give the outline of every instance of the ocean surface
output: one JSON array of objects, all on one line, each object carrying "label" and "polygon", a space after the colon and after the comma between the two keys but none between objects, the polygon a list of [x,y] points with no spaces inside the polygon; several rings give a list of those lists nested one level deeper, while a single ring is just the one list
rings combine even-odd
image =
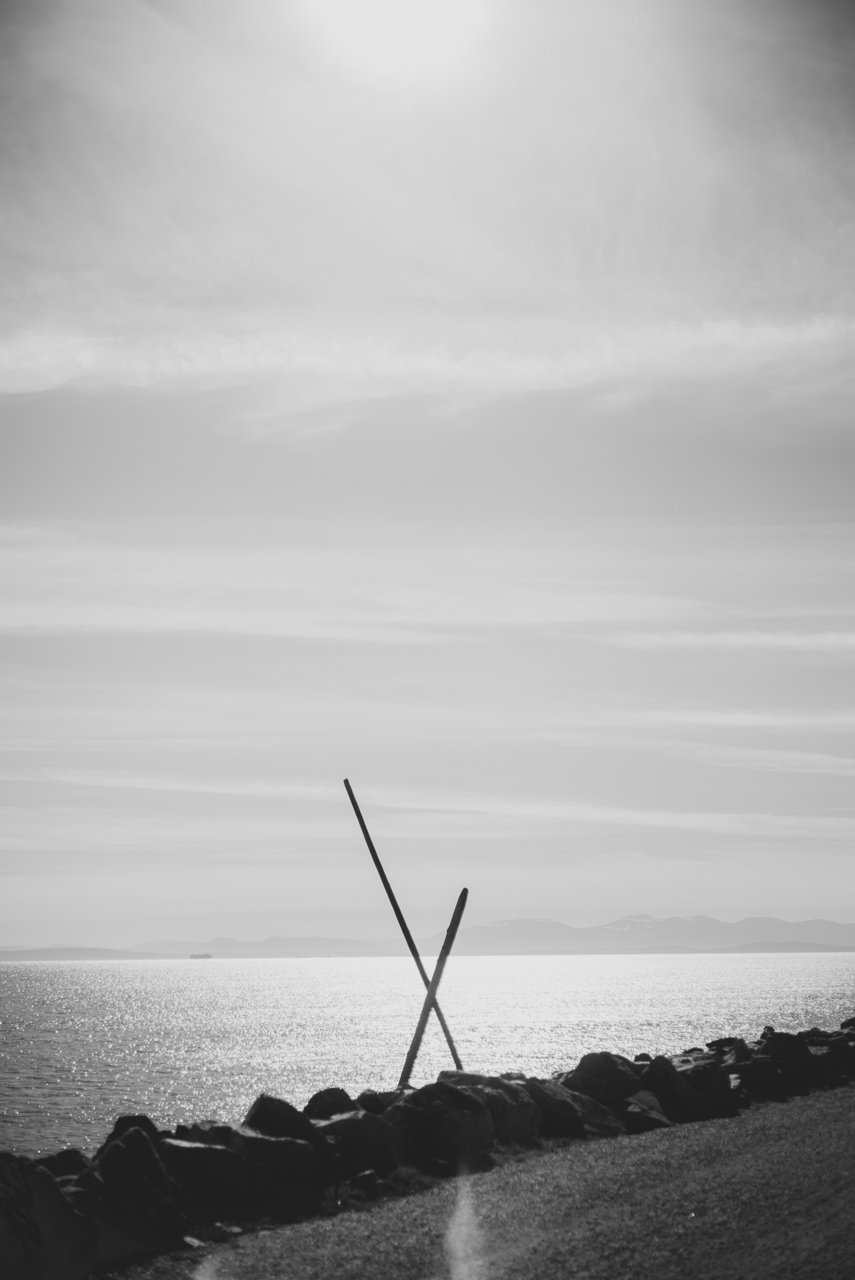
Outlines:
[{"label": "ocean surface", "polygon": [[[91,1151],[105,1138],[117,1114],[145,1112],[162,1127],[207,1117],[239,1122],[258,1093],[267,1091],[302,1106],[316,1090],[335,1083],[351,1091],[395,1086],[425,994],[410,957],[0,963],[0,1148],[31,1156],[72,1145]],[[754,1039],[766,1023],[782,1030],[833,1028],[855,1012],[855,954],[451,957],[439,998],[466,1068],[494,1072],[517,1068],[542,1076],[573,1065],[587,1051],[673,1053],[729,1033]],[[417,1085],[453,1063],[433,1018],[412,1078]]]}]

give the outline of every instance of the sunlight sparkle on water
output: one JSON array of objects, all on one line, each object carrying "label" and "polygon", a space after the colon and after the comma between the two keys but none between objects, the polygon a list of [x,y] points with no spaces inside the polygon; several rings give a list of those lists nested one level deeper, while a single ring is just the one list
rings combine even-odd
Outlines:
[{"label": "sunlight sparkle on water", "polygon": [[[0,1146],[31,1155],[72,1144],[89,1150],[101,1142],[118,1114],[145,1112],[163,1127],[206,1117],[239,1121],[260,1091],[272,1092],[301,1107],[316,1089],[337,1083],[351,1092],[395,1086],[422,1003],[423,990],[410,958],[0,963],[4,1035],[0,1052]],[[728,1033],[754,1038],[767,1022],[790,1031],[816,1025],[833,1029],[855,1010],[855,954],[452,957],[441,987],[440,999],[466,1068],[494,1072],[518,1068],[542,1076],[573,1065],[584,1052],[606,1048],[633,1057],[637,1052],[674,1052]],[[430,1024],[412,1081],[423,1084],[452,1062],[434,1021]]]}]

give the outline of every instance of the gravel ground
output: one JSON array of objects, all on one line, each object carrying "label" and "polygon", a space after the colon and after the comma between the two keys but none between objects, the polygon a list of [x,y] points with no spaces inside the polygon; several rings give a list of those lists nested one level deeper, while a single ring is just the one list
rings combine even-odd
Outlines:
[{"label": "gravel ground", "polygon": [[855,1084],[786,1103],[757,1106],[734,1120],[713,1121],[637,1137],[571,1143],[556,1150],[505,1156],[491,1172],[443,1182],[424,1192],[303,1223],[245,1234],[233,1241],[124,1268],[122,1280],[439,1280],[481,1280],[583,1277],[593,1280],[723,1280],[853,1280],[855,1276]]}]

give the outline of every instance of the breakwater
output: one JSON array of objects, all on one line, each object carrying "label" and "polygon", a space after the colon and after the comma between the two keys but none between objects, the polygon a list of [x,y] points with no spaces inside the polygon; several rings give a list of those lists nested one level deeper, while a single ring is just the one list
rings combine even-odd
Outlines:
[{"label": "breakwater", "polygon": [[337,1086],[319,1091],[300,1111],[285,1100],[261,1094],[239,1125],[206,1120],[163,1130],[145,1116],[122,1116],[92,1157],[72,1147],[37,1160],[0,1154],[0,1260],[6,1280],[78,1280],[96,1267],[174,1248],[197,1233],[227,1235],[263,1221],[285,1222],[334,1209],[345,1184],[361,1196],[377,1195],[408,1166],[439,1177],[489,1167],[497,1144],[535,1145],[543,1139],[574,1141],[622,1137],[716,1118],[731,1118],[752,1105],[836,1087],[855,1079],[855,1017],[833,1032],[815,1028],[791,1034],[767,1027],[756,1040],[724,1036],[671,1057],[641,1053],[633,1060],[608,1052],[592,1052],[546,1079],[511,1071],[495,1076],[443,1070],[436,1082],[411,1090],[365,1090],[354,1098]]}]

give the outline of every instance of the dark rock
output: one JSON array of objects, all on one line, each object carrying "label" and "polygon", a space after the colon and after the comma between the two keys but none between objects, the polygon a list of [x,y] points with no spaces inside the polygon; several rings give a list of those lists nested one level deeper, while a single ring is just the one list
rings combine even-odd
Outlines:
[{"label": "dark rock", "polygon": [[722,1054],[733,1048],[737,1045],[745,1042],[738,1037],[723,1037],[707,1043],[706,1048],[711,1052],[718,1054]]},{"label": "dark rock", "polygon": [[316,1151],[312,1145],[297,1139],[268,1137],[245,1127],[237,1127],[214,1121],[205,1121],[189,1126],[177,1126],[176,1138],[190,1142],[222,1146],[244,1159],[260,1165],[267,1169],[277,1184],[270,1193],[276,1201],[272,1212],[279,1216],[288,1213],[305,1213],[316,1209],[320,1204],[326,1179]]},{"label": "dark rock", "polygon": [[546,1137],[564,1137],[583,1138],[603,1136],[615,1136],[625,1131],[620,1121],[604,1106],[588,1096],[573,1092],[555,1081],[530,1078],[525,1083],[524,1088],[541,1112],[541,1134]]},{"label": "dark rock", "polygon": [[162,1160],[172,1179],[182,1188],[189,1204],[189,1217],[195,1223],[207,1223],[221,1219],[247,1221],[274,1215],[278,1207],[276,1181],[270,1171],[259,1164],[247,1160],[228,1148],[211,1143],[196,1143],[174,1138],[160,1140],[159,1149]]},{"label": "dark rock", "polygon": [[485,1073],[467,1072],[462,1070],[450,1069],[444,1069],[439,1072],[437,1080],[460,1086],[471,1085],[482,1085],[486,1084],[489,1077]]},{"label": "dark rock", "polygon": [[376,1115],[381,1115],[394,1103],[412,1091],[407,1089],[398,1089],[379,1091],[368,1089],[358,1095],[356,1102],[362,1109]]},{"label": "dark rock", "polygon": [[731,1066],[751,1058],[752,1052],[745,1040],[739,1037],[723,1037],[717,1040],[708,1043],[707,1048],[723,1066]]},{"label": "dark rock", "polygon": [[527,1078],[528,1078],[524,1072],[516,1070],[500,1073],[499,1078],[509,1082],[522,1083],[524,1084]]},{"label": "dark rock", "polygon": [[160,1133],[153,1121],[145,1115],[124,1115],[117,1118],[111,1132],[99,1148],[94,1157],[95,1161],[110,1143],[120,1138],[131,1129],[140,1129],[146,1134],[153,1146],[159,1141]]},{"label": "dark rock", "polygon": [[770,1057],[760,1054],[754,1054],[751,1058],[739,1064],[736,1069],[743,1089],[751,1099],[782,1101],[786,1100],[787,1094],[780,1068]]},{"label": "dark rock", "polygon": [[307,1142],[312,1146],[320,1160],[326,1183],[332,1183],[338,1180],[338,1164],[334,1148],[314,1126],[309,1118],[286,1101],[262,1093],[252,1105],[243,1123],[245,1127],[270,1137],[291,1138]]},{"label": "dark rock", "polygon": [[734,1038],[734,1042],[731,1046],[722,1056],[722,1065],[728,1067],[732,1066],[736,1067],[742,1063],[750,1060],[752,1056],[752,1051],[744,1040],[740,1038]]},{"label": "dark rock", "polygon": [[782,1074],[784,1087],[789,1095],[808,1093],[812,1082],[813,1066],[812,1057],[808,1045],[796,1035],[784,1032],[776,1032],[768,1027],[761,1038],[764,1055],[770,1057],[779,1067]]},{"label": "dark rock", "polygon": [[621,1121],[627,1133],[636,1134],[672,1127],[672,1122],[664,1114],[658,1099],[652,1092],[641,1090],[635,1094],[610,1105],[609,1110]]},{"label": "dark rock", "polygon": [[95,1224],[62,1190],[49,1172],[35,1162],[0,1152],[0,1261],[3,1265],[2,1274],[10,1280],[75,1280],[88,1274],[98,1259],[98,1236]]},{"label": "dark rock", "polygon": [[521,1084],[496,1077],[485,1077],[485,1084],[463,1086],[473,1092],[487,1105],[493,1122],[495,1137],[498,1142],[505,1143],[531,1144],[539,1135],[541,1118],[539,1109]]},{"label": "dark rock", "polygon": [[185,1202],[181,1191],[171,1180],[148,1133],[140,1128],[125,1128],[120,1136],[113,1136],[98,1151],[90,1169],[76,1177],[68,1192],[79,1207],[92,1216],[98,1230],[98,1262],[118,1261],[140,1254],[162,1251],[180,1240],[186,1228]]},{"label": "dark rock", "polygon": [[41,1280],[45,1270],[45,1257],[40,1230],[35,1218],[32,1193],[23,1170],[24,1162],[9,1153],[1,1152],[0,1157],[0,1256],[6,1269],[18,1280]]},{"label": "dark rock", "polygon": [[652,1092],[656,1097],[666,1118],[675,1123],[686,1123],[704,1120],[711,1117],[711,1111],[707,1103],[677,1069],[671,1060],[660,1055],[645,1067],[641,1079],[642,1090]]},{"label": "dark rock", "polygon": [[341,1156],[342,1176],[348,1180],[366,1170],[373,1169],[379,1177],[386,1177],[403,1163],[404,1143],[400,1130],[382,1117],[363,1110],[355,1110],[348,1113],[337,1114],[328,1119],[315,1121],[317,1127],[327,1139],[332,1139]]},{"label": "dark rock", "polygon": [[840,1032],[832,1033],[828,1043],[828,1048],[838,1056],[847,1075],[855,1075],[855,1040]]},{"label": "dark rock", "polygon": [[734,1117],[739,1108],[731,1084],[729,1072],[718,1062],[714,1055],[706,1055],[676,1062],[675,1065],[682,1079],[691,1086],[707,1105],[711,1116],[722,1118]]},{"label": "dark rock", "polygon": [[494,1139],[493,1122],[486,1104],[470,1092],[444,1082],[437,1082],[413,1091],[389,1107],[383,1117],[399,1130],[403,1138],[406,1162],[428,1169],[438,1165],[456,1171],[478,1168]]},{"label": "dark rock", "polygon": [[361,1192],[366,1195],[373,1196],[378,1194],[379,1190],[379,1184],[376,1172],[372,1169],[367,1169],[355,1175],[351,1180],[351,1187],[355,1190]]},{"label": "dark rock", "polygon": [[761,1037],[763,1044],[763,1051],[775,1062],[791,1062],[796,1066],[808,1066],[810,1062],[810,1050],[801,1037],[795,1036],[789,1032],[772,1032]]},{"label": "dark rock", "polygon": [[53,1154],[39,1158],[34,1162],[44,1168],[55,1178],[75,1176],[88,1170],[91,1166],[91,1160],[81,1150],[74,1148],[68,1148]]},{"label": "dark rock", "polygon": [[652,1056],[648,1053],[644,1052],[636,1055],[633,1060],[636,1063],[646,1063],[652,1061]]},{"label": "dark rock", "polygon": [[840,1023],[840,1029],[843,1030],[851,1029],[855,1029],[855,1016],[854,1016],[844,1020]]},{"label": "dark rock", "polygon": [[349,1112],[360,1109],[359,1104],[352,1099],[345,1090],[337,1087],[330,1087],[315,1093],[309,1100],[303,1109],[303,1113],[311,1119],[326,1119],[334,1115]]},{"label": "dark rock", "polygon": [[811,1055],[811,1064],[809,1075],[811,1086],[815,1088],[834,1088],[844,1083],[848,1077],[841,1057],[828,1045],[809,1044],[809,1051]]},{"label": "dark rock", "polygon": [[584,1094],[603,1104],[618,1101],[637,1092],[639,1088],[639,1075],[628,1059],[616,1054],[601,1052],[585,1054],[573,1071],[557,1073],[553,1078],[570,1091]]},{"label": "dark rock", "polygon": [[616,1137],[626,1132],[624,1125],[609,1108],[586,1095],[567,1090],[569,1098],[576,1109],[583,1128],[583,1137],[590,1138]]}]

